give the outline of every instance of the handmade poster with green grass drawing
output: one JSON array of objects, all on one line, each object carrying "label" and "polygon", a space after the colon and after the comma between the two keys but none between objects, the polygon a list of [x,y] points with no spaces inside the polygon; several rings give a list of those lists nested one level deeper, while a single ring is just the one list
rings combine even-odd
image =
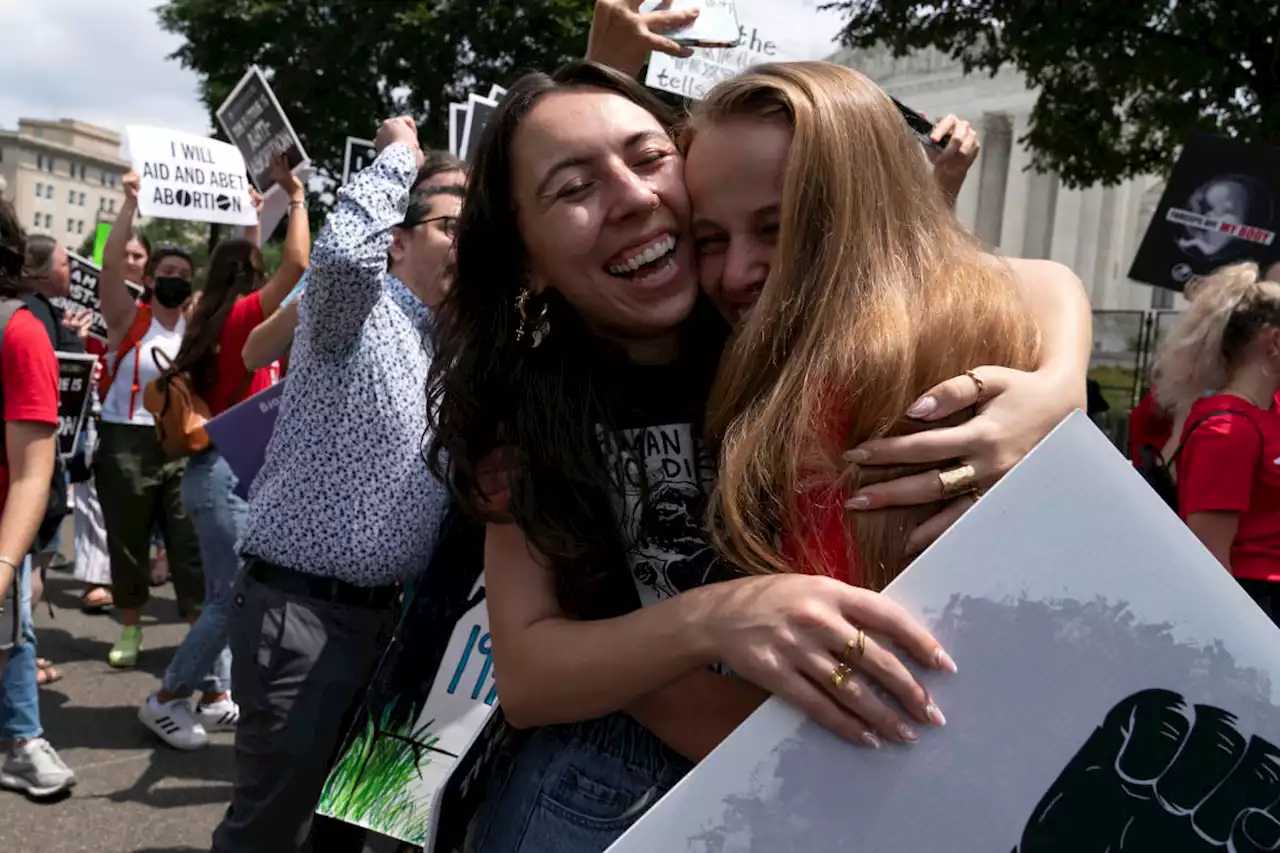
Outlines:
[{"label": "handmade poster with green grass drawing", "polygon": [[432,563],[407,601],[403,618],[375,676],[363,708],[324,787],[317,812],[434,851],[451,851],[459,845],[487,778],[486,769],[506,731],[498,708],[482,570],[483,528],[454,513],[442,526],[442,538]]}]

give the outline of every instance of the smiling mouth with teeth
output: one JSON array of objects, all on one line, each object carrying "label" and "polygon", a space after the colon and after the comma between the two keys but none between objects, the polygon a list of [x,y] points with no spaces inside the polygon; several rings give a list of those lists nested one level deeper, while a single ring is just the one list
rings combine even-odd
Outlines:
[{"label": "smiling mouth with teeth", "polygon": [[606,265],[605,269],[609,274],[633,280],[643,280],[651,276],[665,272],[675,261],[673,254],[677,242],[674,236],[668,235],[665,239],[628,258],[622,263]]}]

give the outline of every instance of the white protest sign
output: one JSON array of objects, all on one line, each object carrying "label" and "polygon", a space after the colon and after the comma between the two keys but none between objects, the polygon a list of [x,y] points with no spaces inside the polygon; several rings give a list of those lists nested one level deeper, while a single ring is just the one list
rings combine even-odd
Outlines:
[{"label": "white protest sign", "polygon": [[126,129],[127,146],[134,168],[142,177],[138,211],[145,217],[190,220],[235,225],[252,225],[258,222],[249,194],[249,183],[242,155],[235,146],[197,135],[164,129],[129,125]]},{"label": "white protest sign", "polygon": [[[837,37],[845,21],[838,10],[822,9],[830,0],[735,0],[739,27],[739,43],[736,47],[716,48],[695,48],[693,56],[686,59],[672,57],[656,52],[651,54],[646,79],[648,87],[699,100],[717,83],[759,63],[826,59],[838,50]],[[698,4],[692,0],[676,0],[674,8]]]},{"label": "white protest sign", "polygon": [[611,847],[608,853],[774,853],[780,851],[983,851],[987,853],[1083,853],[1087,851],[1275,851],[1280,830],[1280,634],[1268,617],[1083,414],[1073,414],[884,591],[930,630],[959,665],[955,676],[917,669],[917,677],[948,719],[944,729],[916,723],[918,742],[872,749],[845,743],[778,698],[769,700]]}]

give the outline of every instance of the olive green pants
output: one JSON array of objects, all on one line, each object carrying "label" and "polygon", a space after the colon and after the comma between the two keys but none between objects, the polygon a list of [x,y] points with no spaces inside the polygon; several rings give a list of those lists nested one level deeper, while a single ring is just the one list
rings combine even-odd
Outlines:
[{"label": "olive green pants", "polygon": [[152,427],[104,423],[99,424],[99,444],[94,457],[94,475],[102,510],[111,567],[113,597],[116,608],[136,609],[148,602],[150,585],[150,549],[153,529],[159,528],[166,548],[180,615],[185,618],[199,612],[203,600],[204,584],[197,536],[181,500],[181,483],[187,460],[167,458]]}]

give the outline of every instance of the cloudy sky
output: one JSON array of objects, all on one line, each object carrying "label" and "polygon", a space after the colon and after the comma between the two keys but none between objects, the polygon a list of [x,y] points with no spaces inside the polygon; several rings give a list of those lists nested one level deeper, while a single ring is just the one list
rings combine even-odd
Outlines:
[{"label": "cloudy sky", "polygon": [[161,30],[153,10],[161,0],[0,0],[0,128],[13,130],[19,117],[54,119],[67,116],[120,130],[127,124],[148,124],[199,133],[210,131],[207,113],[199,100],[196,75],[166,57],[178,47],[182,40]]}]

